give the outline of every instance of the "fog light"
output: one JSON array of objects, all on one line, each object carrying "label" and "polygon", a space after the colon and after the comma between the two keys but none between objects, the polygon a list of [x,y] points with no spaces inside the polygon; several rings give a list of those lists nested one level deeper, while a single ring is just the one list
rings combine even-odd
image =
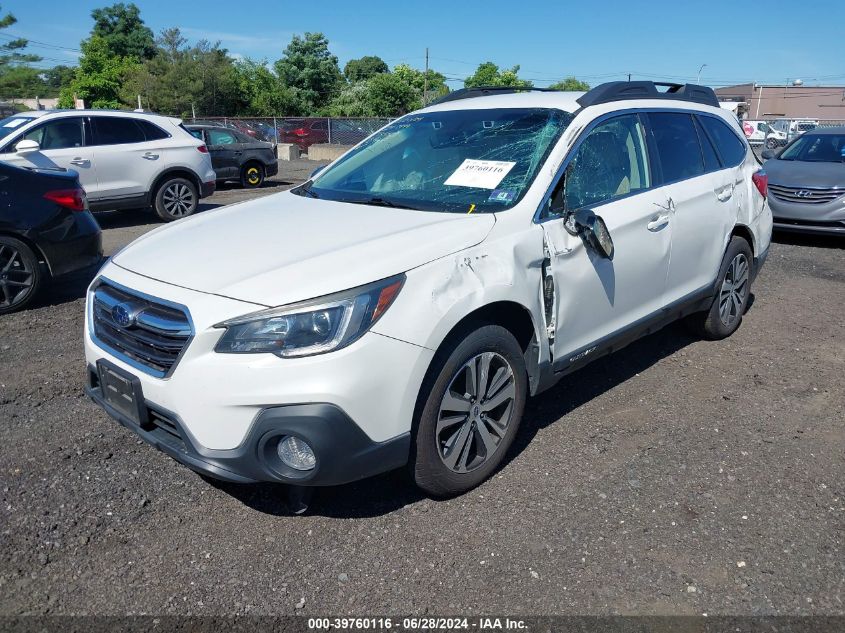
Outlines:
[{"label": "fog light", "polygon": [[294,469],[302,471],[307,471],[314,468],[316,464],[316,458],[314,453],[310,446],[303,440],[293,436],[287,436],[280,441],[278,445],[278,454],[283,463]]}]

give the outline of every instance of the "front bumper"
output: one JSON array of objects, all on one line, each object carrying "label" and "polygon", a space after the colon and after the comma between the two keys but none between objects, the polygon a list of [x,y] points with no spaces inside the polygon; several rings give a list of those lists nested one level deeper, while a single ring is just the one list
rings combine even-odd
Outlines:
[{"label": "front bumper", "polygon": [[769,195],[769,203],[773,216],[773,228],[776,230],[794,232],[822,234],[845,234],[845,197],[841,196],[835,200],[825,204],[802,203],[783,200],[774,195]]},{"label": "front bumper", "polygon": [[[314,486],[338,485],[355,481],[401,467],[407,462],[410,448],[410,434],[406,433],[384,442],[373,442],[346,413],[332,404],[317,403],[271,407],[261,410],[239,447],[227,450],[214,450],[203,447],[193,439],[179,416],[146,401],[147,421],[139,425],[108,404],[103,397],[96,369],[89,366],[86,394],[114,419],[138,435],[145,441],[191,469],[214,478],[235,483],[273,482]],[[311,446],[317,456],[317,463],[314,469],[304,472],[289,468],[277,457],[277,445],[282,438],[291,435],[303,439]]]},{"label": "front bumper", "polygon": [[[91,296],[86,310],[85,353],[89,368],[104,360],[138,380],[141,400],[175,434],[155,429],[144,430],[106,406],[108,413],[152,444],[196,470],[233,481],[297,481],[314,486],[350,481],[401,465],[408,456],[406,436],[410,430],[419,389],[434,353],[430,350],[371,332],[346,348],[322,355],[284,359],[268,354],[223,354],[213,351],[224,331],[215,324],[256,310],[259,306],[181,288],[138,275],[111,263],[101,272],[105,279],[152,298],[188,307],[194,333],[170,374],[161,378],[127,362],[91,337]],[[270,430],[293,432],[315,448],[320,472],[304,479],[273,470],[269,462],[260,462],[257,451],[261,438]],[[100,403],[95,379],[89,378],[89,395]],[[261,426],[271,417],[275,426]],[[292,415],[299,426],[289,426]],[[174,448],[172,439],[180,440]]]}]

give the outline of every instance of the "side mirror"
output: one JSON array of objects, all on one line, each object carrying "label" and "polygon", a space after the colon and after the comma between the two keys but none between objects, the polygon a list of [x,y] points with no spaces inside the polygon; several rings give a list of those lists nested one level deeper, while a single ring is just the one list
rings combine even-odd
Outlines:
[{"label": "side mirror", "polygon": [[776,154],[775,150],[769,149],[765,149],[761,154],[761,158],[765,160],[769,160],[775,158]]},{"label": "side mirror", "polygon": [[587,245],[592,248],[601,256],[608,259],[613,259],[614,251],[614,245],[604,220],[589,209],[580,209],[570,213],[565,221],[565,226],[570,233],[581,236]]},{"label": "side mirror", "polygon": [[40,146],[38,142],[33,140],[22,140],[16,144],[15,149],[16,153],[21,154],[26,154],[40,151]]}]

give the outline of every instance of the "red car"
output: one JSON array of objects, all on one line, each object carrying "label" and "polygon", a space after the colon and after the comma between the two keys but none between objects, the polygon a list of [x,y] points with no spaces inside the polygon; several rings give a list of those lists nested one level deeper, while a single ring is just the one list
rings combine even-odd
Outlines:
[{"label": "red car", "polygon": [[279,143],[290,143],[298,145],[301,150],[306,151],[311,144],[329,143],[329,119],[321,118],[302,119],[286,119],[278,124]]}]

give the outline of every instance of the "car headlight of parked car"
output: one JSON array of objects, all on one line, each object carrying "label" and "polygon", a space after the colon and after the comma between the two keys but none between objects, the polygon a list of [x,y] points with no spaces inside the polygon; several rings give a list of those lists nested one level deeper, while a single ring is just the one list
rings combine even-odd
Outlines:
[{"label": "car headlight of parked car", "polygon": [[320,354],[343,348],[358,339],[384,314],[398,294],[405,280],[405,275],[400,275],[342,292],[307,301],[253,313],[217,325],[227,329],[214,349],[220,353],[272,353],[282,357],[297,357]]}]

